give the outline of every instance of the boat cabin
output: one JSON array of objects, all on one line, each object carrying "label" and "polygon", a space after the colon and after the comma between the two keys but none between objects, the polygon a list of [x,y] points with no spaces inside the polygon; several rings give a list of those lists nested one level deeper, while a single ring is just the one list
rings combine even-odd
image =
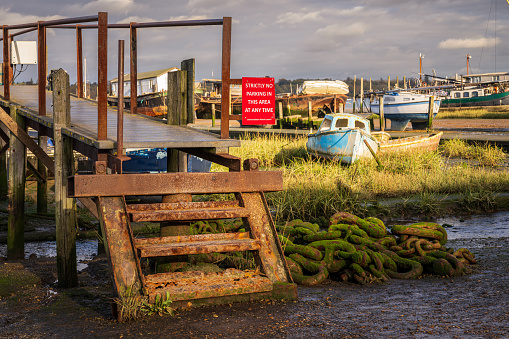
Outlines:
[{"label": "boat cabin", "polygon": [[353,129],[357,128],[369,134],[370,132],[370,124],[368,120],[363,118],[356,115],[344,113],[338,113],[334,114],[326,114],[319,128],[318,133],[333,132],[343,130]]},{"label": "boat cabin", "polygon": [[[142,95],[152,93],[167,91],[168,83],[168,72],[178,71],[179,69],[175,67],[161,70],[152,71],[139,73],[137,75],[137,91],[138,95]],[[130,74],[126,74],[124,77],[124,97],[129,97],[131,89],[130,86]],[[114,78],[111,82],[111,95],[115,97],[117,96],[118,88],[118,78]]]},{"label": "boat cabin", "polygon": [[487,93],[485,93],[485,89],[481,88],[476,88],[472,89],[456,90],[450,92],[450,98],[453,99],[469,98],[473,98],[486,95],[487,94],[491,94],[489,90],[486,90]]}]

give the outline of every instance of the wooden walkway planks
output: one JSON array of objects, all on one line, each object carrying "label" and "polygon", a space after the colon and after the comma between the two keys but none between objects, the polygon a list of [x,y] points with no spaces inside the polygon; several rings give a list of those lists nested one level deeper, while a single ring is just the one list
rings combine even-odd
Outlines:
[{"label": "wooden walkway planks", "polygon": [[[184,126],[169,125],[145,116],[126,113],[124,117],[124,148],[217,148],[236,147],[240,146],[240,141],[231,139],[221,139],[216,134]],[[71,97],[71,128],[63,129],[64,133],[99,149],[112,149],[116,147],[116,135],[117,113],[115,108],[108,108],[108,141],[97,141],[97,120],[98,116],[96,103],[88,100]],[[37,115],[38,105],[37,86],[11,86],[11,101],[28,108],[21,110],[21,114],[32,120],[43,121],[45,125],[52,125],[52,92],[47,91],[47,117],[41,117]],[[3,86],[0,86],[0,93],[3,93]]]}]

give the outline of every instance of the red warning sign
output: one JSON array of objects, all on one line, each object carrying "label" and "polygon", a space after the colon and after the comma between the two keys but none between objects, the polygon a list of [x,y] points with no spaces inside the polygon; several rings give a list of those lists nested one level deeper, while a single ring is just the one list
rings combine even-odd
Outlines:
[{"label": "red warning sign", "polygon": [[274,78],[258,78],[246,77],[242,79],[242,125],[262,125],[275,124],[275,93]]}]

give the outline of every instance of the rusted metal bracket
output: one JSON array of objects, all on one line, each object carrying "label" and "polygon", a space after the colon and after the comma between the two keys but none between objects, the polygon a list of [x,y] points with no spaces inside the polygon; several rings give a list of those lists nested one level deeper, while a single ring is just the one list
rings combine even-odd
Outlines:
[{"label": "rusted metal bracket", "polygon": [[107,171],[108,165],[107,161],[98,160],[93,163],[93,172],[98,175],[102,175],[107,174],[106,169]]},{"label": "rusted metal bracket", "polygon": [[242,171],[240,172],[189,173],[132,174],[110,175],[77,175],[69,177],[68,192],[68,197],[122,196],[138,195],[200,194],[242,192],[266,192],[281,191],[283,187],[282,171]]},{"label": "rusted metal bracket", "polygon": [[120,156],[116,156],[108,154],[107,167],[111,169],[112,173],[121,174],[122,174],[123,162],[132,159],[129,157],[124,155]]},{"label": "rusted metal bracket", "polygon": [[255,158],[252,158],[244,160],[243,165],[244,172],[245,171],[257,171],[259,168],[259,163],[258,159]]},{"label": "rusted metal bracket", "polygon": [[205,151],[195,148],[179,148],[179,151],[181,151],[201,158],[218,164],[224,166],[228,168],[232,171],[241,171],[241,158],[231,155],[227,153],[213,153]]}]

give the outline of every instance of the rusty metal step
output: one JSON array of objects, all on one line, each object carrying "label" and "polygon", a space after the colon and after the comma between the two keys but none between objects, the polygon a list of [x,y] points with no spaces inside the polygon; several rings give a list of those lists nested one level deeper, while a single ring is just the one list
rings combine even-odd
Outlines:
[{"label": "rusty metal step", "polygon": [[219,202],[186,202],[170,203],[148,204],[139,204],[127,205],[127,212],[132,222],[150,221],[154,222],[163,221],[184,221],[207,220],[237,218],[247,217],[251,214],[249,210],[239,205],[238,201],[221,201]]},{"label": "rusty metal step", "polygon": [[219,273],[206,273],[198,271],[166,273],[147,275],[145,279],[145,285],[151,302],[153,302],[157,294],[164,296],[169,292],[171,301],[199,299],[241,294],[272,291],[273,285],[269,278],[262,276],[257,272],[249,270],[245,271],[231,268]]},{"label": "rusty metal step", "polygon": [[239,233],[227,233],[209,234],[182,236],[177,236],[154,238],[147,238],[135,239],[135,244],[139,257],[154,257],[191,254],[213,253],[232,252],[252,250],[256,250],[260,249],[260,241],[250,238],[248,232],[241,232]]}]

